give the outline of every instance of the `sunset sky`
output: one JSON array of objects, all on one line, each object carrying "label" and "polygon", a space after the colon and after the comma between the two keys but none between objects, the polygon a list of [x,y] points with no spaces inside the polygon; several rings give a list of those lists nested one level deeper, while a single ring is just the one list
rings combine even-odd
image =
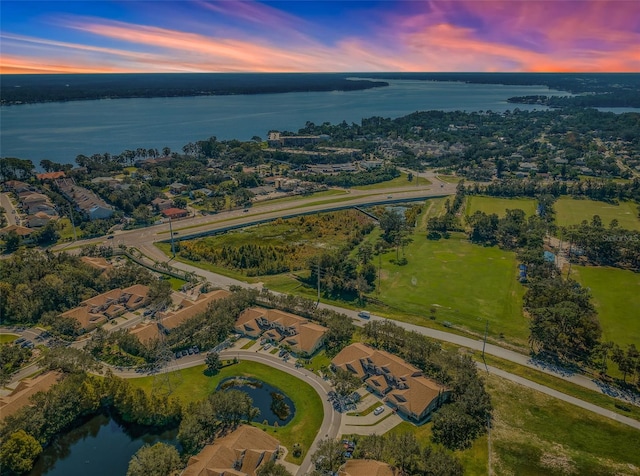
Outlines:
[{"label": "sunset sky", "polygon": [[393,1],[215,1],[127,0],[59,1],[1,0],[0,73],[145,72],[303,72],[394,71],[509,71],[640,72],[640,1],[558,0],[531,0],[489,1],[479,0]]}]

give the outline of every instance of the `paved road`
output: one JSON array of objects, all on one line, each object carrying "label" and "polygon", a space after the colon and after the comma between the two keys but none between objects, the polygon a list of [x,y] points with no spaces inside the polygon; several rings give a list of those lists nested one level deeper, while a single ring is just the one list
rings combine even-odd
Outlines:
[{"label": "paved road", "polygon": [[14,225],[17,223],[17,213],[7,193],[2,193],[0,196],[0,205],[4,208],[5,212],[5,216],[7,220],[7,226]]},{"label": "paved road", "polygon": [[[258,204],[246,213],[241,210],[228,211],[206,216],[196,216],[173,221],[172,229],[180,238],[235,226],[244,226],[288,216],[322,212],[342,207],[363,206],[376,203],[390,203],[449,195],[455,192],[455,185],[437,181],[427,187],[423,186],[412,188],[410,186],[379,190],[349,190],[348,196],[321,198],[315,197],[301,198],[293,202],[281,202]],[[100,243],[118,245],[122,244],[128,247],[141,247],[156,242],[170,239],[170,225],[166,223],[138,229],[116,232],[114,240],[109,240],[105,237],[94,238],[55,246],[53,250],[57,251],[86,244]]]},{"label": "paved road", "polygon": [[[293,362],[285,362],[274,355],[266,353],[232,348],[220,352],[221,359],[231,359],[236,358],[261,363],[285,372],[308,383],[318,394],[323,404],[323,421],[311,447],[307,452],[297,474],[301,476],[307,474],[311,466],[311,456],[316,450],[320,440],[327,437],[334,438],[338,436],[341,424],[342,414],[333,410],[328,400],[328,391],[332,389],[330,383],[324,380],[317,375],[303,368],[296,368]],[[170,370],[182,369],[204,364],[205,355],[199,354],[185,357],[177,361],[173,361]],[[114,374],[126,378],[136,378],[142,375],[133,371],[120,371],[113,369]]]}]

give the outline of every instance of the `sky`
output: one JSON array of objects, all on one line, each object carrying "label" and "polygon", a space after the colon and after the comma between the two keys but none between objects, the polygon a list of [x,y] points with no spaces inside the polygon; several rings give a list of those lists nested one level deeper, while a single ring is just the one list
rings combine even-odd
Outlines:
[{"label": "sky", "polygon": [[180,0],[60,1],[0,0],[0,73],[216,72],[369,72],[390,71],[459,72],[640,72],[640,1],[636,0],[416,0],[356,1],[300,0],[294,1]]}]

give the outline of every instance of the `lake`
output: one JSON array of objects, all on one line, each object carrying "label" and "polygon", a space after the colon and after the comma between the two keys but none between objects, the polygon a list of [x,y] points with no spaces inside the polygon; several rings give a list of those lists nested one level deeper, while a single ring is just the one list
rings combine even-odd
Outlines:
[{"label": "lake", "polygon": [[136,432],[131,429],[126,429],[109,416],[104,414],[100,414],[91,418],[83,424],[67,433],[56,438],[51,446],[47,447],[38,458],[29,476],[38,476],[42,475],[53,476],[104,476],[125,475],[131,458],[139,448],[146,444],[152,445],[160,441],[172,444],[176,444],[177,429],[157,434]]},{"label": "lake", "polygon": [[246,393],[252,398],[254,406],[261,411],[255,422],[267,422],[267,424],[272,425],[277,422],[279,426],[287,424],[295,416],[295,407],[291,399],[278,389],[258,380],[240,377],[231,377],[224,380],[219,384],[218,389],[221,390],[236,389]]},{"label": "lake", "polygon": [[214,136],[221,140],[235,139],[250,140],[254,135],[265,139],[269,130],[296,131],[310,121],[319,124],[324,122],[339,123],[343,121],[359,123],[364,118],[375,116],[395,118],[420,110],[469,111],[493,111],[546,109],[540,106],[511,104],[506,101],[508,97],[531,95],[568,95],[566,92],[550,90],[543,86],[515,86],[408,80],[389,80],[389,87],[347,92],[339,91],[249,95],[160,98],[144,98],[35,104],[1,107],[0,156],[31,159],[36,167],[43,158],[63,163],[75,163],[75,156],[109,152],[116,155],[127,149],[168,147],[180,152],[183,145]]}]

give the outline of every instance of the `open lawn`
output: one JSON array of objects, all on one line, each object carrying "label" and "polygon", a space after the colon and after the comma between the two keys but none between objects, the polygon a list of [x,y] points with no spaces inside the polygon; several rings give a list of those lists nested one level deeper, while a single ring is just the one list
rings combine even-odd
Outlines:
[{"label": "open lawn", "polygon": [[[253,202],[250,210],[264,206],[299,201],[301,198],[301,196],[298,195],[294,196],[290,196],[279,198],[272,199],[268,200],[262,200]],[[341,189],[331,189],[317,192],[305,196],[304,198],[319,198],[331,196],[341,195],[345,195],[348,191]]]},{"label": "open lawn", "polygon": [[493,468],[496,475],[507,474],[527,476],[548,475],[615,475],[640,474],[640,455],[638,451],[639,431],[543,394],[526,388],[489,374],[485,379],[494,407],[494,417],[491,438]]},{"label": "open lawn", "polygon": [[572,276],[582,285],[591,289],[593,303],[596,307],[603,332],[603,341],[611,340],[620,345],[625,346],[632,343],[640,347],[640,291],[640,274],[628,270],[606,267],[588,267],[573,265],[572,270]]},{"label": "open lawn", "polygon": [[524,289],[517,279],[517,263],[514,253],[502,251],[496,247],[484,247],[472,244],[461,233],[453,233],[450,239],[430,240],[422,232],[413,234],[413,242],[404,249],[408,263],[402,266],[392,263],[396,256],[395,251],[384,254],[381,261],[382,266],[380,294],[373,290],[371,297],[382,301],[396,312],[421,316],[428,322],[431,307],[436,308],[436,318],[438,322],[448,321],[455,326],[465,327],[479,334],[484,334],[487,319],[489,323],[489,334],[496,337],[503,333],[506,339],[518,344],[526,344],[528,336],[528,323],[522,315],[522,298]]},{"label": "open lawn", "polygon": [[[176,383],[176,387],[172,395],[185,403],[200,400],[212,393],[223,379],[234,376],[241,376],[252,377],[263,381],[279,389],[293,401],[295,408],[295,416],[286,426],[275,427],[254,423],[254,425],[264,429],[288,448],[292,448],[294,443],[300,443],[305,450],[299,458],[294,458],[290,451],[287,460],[299,465],[304,458],[306,451],[311,445],[319,429],[323,419],[323,408],[321,399],[311,386],[305,382],[286,373],[256,362],[240,361],[239,363],[225,367],[215,376],[209,377],[204,374],[205,365],[179,370],[179,378],[174,379]],[[150,376],[128,380],[133,386],[144,389],[148,394],[153,389],[154,376]]]},{"label": "open lawn", "polygon": [[0,344],[10,343],[16,340],[19,336],[20,335],[14,334],[10,334],[6,333],[8,334],[0,334]]},{"label": "open lawn", "polygon": [[527,198],[505,198],[478,196],[467,196],[466,215],[471,215],[477,211],[481,211],[490,214],[494,213],[500,217],[504,217],[507,209],[522,209],[528,217],[536,213],[536,200]]},{"label": "open lawn", "polygon": [[173,277],[169,277],[169,281],[173,290],[176,291],[180,290],[183,285],[187,283],[187,281],[177,278]]},{"label": "open lawn", "polygon": [[640,220],[638,217],[638,205],[632,202],[622,202],[618,205],[592,200],[579,200],[566,197],[562,197],[553,205],[556,212],[556,223],[560,226],[565,226],[579,224],[584,220],[591,221],[594,215],[599,215],[603,223],[608,226],[612,219],[618,219],[620,227],[632,230],[640,230]]},{"label": "open lawn", "polygon": [[431,182],[425,178],[420,178],[418,179],[414,176],[413,180],[409,182],[407,173],[402,172],[400,176],[388,181],[373,184],[351,187],[356,190],[378,190],[390,188],[407,187],[412,187],[417,188],[429,185]]}]

